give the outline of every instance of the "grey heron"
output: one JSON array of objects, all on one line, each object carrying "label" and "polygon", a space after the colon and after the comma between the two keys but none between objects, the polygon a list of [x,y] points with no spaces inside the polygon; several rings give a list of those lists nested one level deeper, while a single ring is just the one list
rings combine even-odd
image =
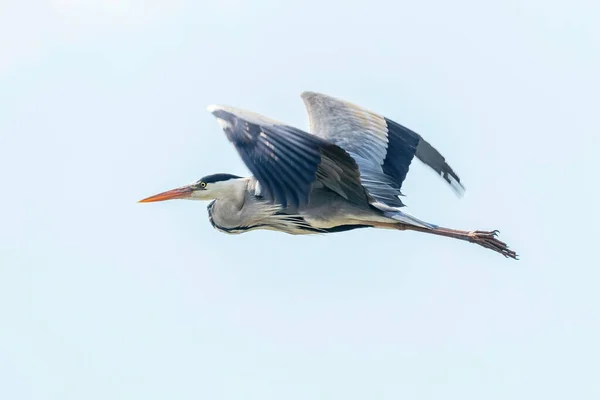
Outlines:
[{"label": "grey heron", "polygon": [[421,232],[453,238],[477,244],[510,258],[517,259],[517,254],[497,238],[498,231],[466,231],[446,228],[420,220],[403,211],[401,188],[414,157],[438,173],[458,195],[465,190],[459,178],[440,153],[417,133],[384,116],[338,98],[315,92],[301,93],[309,117],[310,133],[255,113],[233,107],[212,105],[208,107],[253,176],[245,177],[222,173],[206,176],[190,184],[146,198],[139,202],[152,202],[174,199],[211,200],[207,208],[210,222],[215,229],[230,234],[237,234],[258,229],[267,229],[293,234],[333,233],[367,227]]}]

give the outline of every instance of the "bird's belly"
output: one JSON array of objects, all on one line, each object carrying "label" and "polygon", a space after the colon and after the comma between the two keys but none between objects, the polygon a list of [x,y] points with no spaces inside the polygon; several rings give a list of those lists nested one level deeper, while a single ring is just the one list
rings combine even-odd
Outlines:
[{"label": "bird's belly", "polygon": [[327,232],[339,232],[364,227],[370,227],[375,226],[381,222],[390,222],[389,218],[382,215],[374,209],[358,206],[340,199],[337,199],[327,204],[318,204],[300,211],[300,214],[307,223],[316,230]]},{"label": "bird's belly", "polygon": [[378,220],[381,216],[377,214],[372,210],[368,208],[363,208],[334,197],[333,201],[325,203],[319,203],[315,202],[299,212],[306,222],[316,229],[329,229],[345,225],[354,225],[367,224],[370,222]]},{"label": "bird's belly", "polygon": [[304,217],[305,221],[313,228],[319,230],[326,230],[342,226],[349,225],[368,225],[368,221],[357,219],[352,218],[334,219],[326,219],[320,218]]}]

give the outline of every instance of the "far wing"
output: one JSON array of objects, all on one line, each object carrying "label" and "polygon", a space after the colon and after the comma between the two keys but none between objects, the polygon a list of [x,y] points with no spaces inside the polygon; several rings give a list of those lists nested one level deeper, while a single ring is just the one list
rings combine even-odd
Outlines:
[{"label": "far wing", "polygon": [[354,159],[340,147],[327,141],[296,128],[275,121],[254,113],[227,106],[211,106],[207,109],[215,116],[229,139],[233,144],[244,162],[259,182],[265,197],[286,207],[290,205],[297,207],[307,203],[314,183],[318,181],[348,200],[357,203],[368,204],[368,196],[361,184],[359,169]]},{"label": "far wing", "polygon": [[400,195],[400,189],[405,179],[414,156],[434,170],[449,183],[458,195],[465,191],[458,176],[447,163],[442,155],[419,135],[407,128],[383,116],[337,98],[314,92],[303,92],[301,96],[307,109],[310,121],[310,128],[312,133],[342,147],[357,159],[364,180],[363,184],[373,196],[391,205],[385,198]]}]

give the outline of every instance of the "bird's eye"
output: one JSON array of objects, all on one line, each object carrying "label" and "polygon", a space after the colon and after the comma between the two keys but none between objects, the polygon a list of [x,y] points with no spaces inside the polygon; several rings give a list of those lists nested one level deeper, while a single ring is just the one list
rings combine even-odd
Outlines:
[{"label": "bird's eye", "polygon": [[205,188],[206,187],[206,183],[204,182],[200,182],[200,186],[201,188]]}]

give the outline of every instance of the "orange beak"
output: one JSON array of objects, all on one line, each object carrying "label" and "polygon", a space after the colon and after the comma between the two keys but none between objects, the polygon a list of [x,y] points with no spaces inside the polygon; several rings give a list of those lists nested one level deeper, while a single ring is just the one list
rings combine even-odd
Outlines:
[{"label": "orange beak", "polygon": [[174,189],[154,195],[138,201],[138,203],[155,202],[176,199],[181,199],[185,198],[190,197],[193,191],[192,186],[185,186],[178,188]]}]

